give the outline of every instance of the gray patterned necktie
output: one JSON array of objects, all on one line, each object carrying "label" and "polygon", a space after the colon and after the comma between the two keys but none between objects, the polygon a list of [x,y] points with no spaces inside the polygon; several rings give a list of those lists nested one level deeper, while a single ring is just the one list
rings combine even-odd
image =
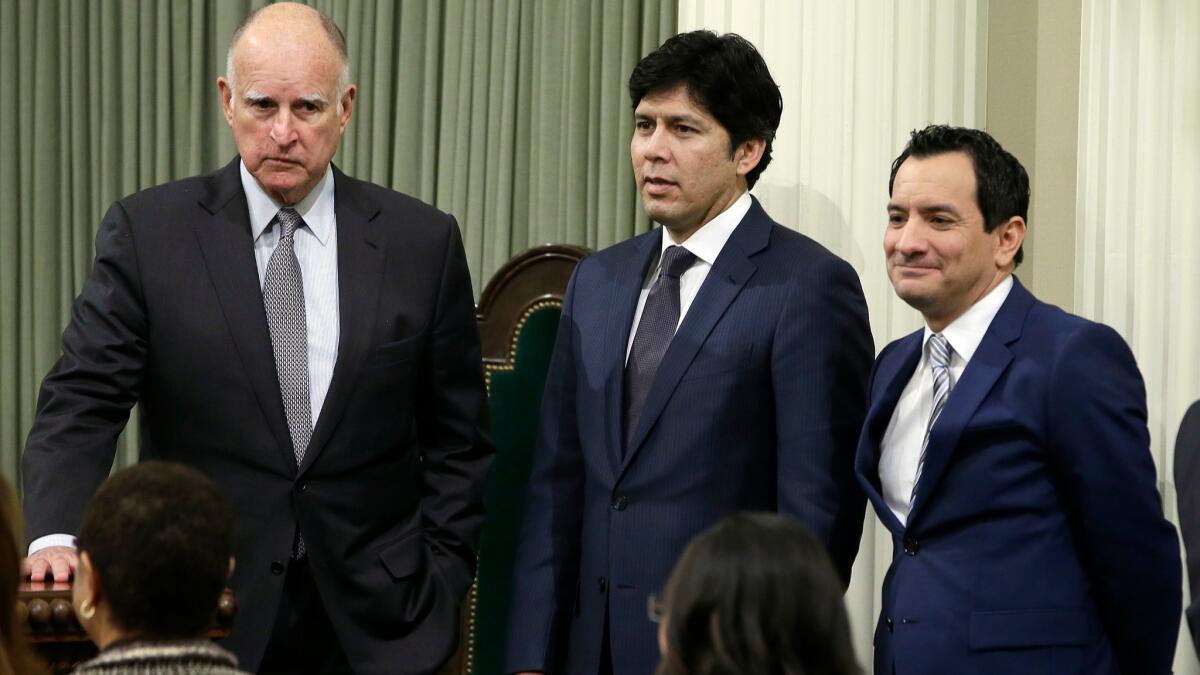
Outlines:
[{"label": "gray patterned necktie", "polygon": [[953,386],[950,368],[950,362],[953,351],[945,337],[939,333],[934,333],[929,340],[929,357],[933,378],[932,408],[923,441],[909,504],[910,513],[917,494],[917,490],[922,473],[932,428],[943,410]]},{"label": "gray patterned necktie", "polygon": [[306,318],[302,275],[294,249],[294,236],[297,229],[304,226],[303,220],[293,208],[282,208],[275,219],[279,227],[279,241],[268,262],[262,291],[284,409],[297,465],[302,462],[312,433]]},{"label": "gray patterned necktie", "polygon": [[640,318],[626,367],[624,381],[625,421],[623,450],[627,452],[651,386],[660,363],[676,331],[680,317],[680,276],[694,263],[695,255],[681,246],[671,245],[663,251],[659,267],[661,273],[650,289]]}]

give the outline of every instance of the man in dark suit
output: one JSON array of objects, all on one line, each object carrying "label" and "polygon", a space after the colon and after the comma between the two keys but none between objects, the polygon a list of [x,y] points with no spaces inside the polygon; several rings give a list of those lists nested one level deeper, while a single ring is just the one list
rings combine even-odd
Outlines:
[{"label": "man in dark suit", "polygon": [[115,442],[134,402],[142,404],[142,457],[190,463],[210,476],[230,497],[236,516],[236,570],[230,582],[239,600],[239,615],[227,643],[246,669],[286,673],[434,673],[455,647],[460,601],[472,583],[476,540],[482,517],[481,486],[492,451],[483,431],[485,398],[470,282],[459,233],[453,218],[407,196],[347,177],[329,164],[356,100],[342,34],[330,19],[302,5],[277,4],[252,14],[233,37],[227,73],[217,84],[241,156],[213,174],[159,186],[125,198],[110,208],[99,230],[95,263],[63,336],[63,355],[44,382],[23,460],[27,527],[34,540],[30,574],[65,579],[75,564],[73,548],[50,546],[76,530],[86,501],[111,467]]},{"label": "man in dark suit", "polygon": [[1200,400],[1192,404],[1185,414],[1178,432],[1175,450],[1174,471],[1180,532],[1184,547],[1191,602],[1184,611],[1194,647],[1200,652]]},{"label": "man in dark suit", "polygon": [[796,518],[827,545],[845,584],[859,543],[865,502],[853,482],[853,448],[865,409],[865,385],[873,350],[863,294],[853,268],[815,242],[774,222],[747,191],[766,167],[781,113],[781,97],[759,53],[741,37],[700,31],[675,36],[640,61],[629,79],[636,120],[630,155],[647,215],[661,227],[583,259],[569,284],[545,393],[540,431],[516,565],[507,663],[509,672],[647,674],[659,661],[654,628],[645,609],[689,539],[723,516],[741,510],[777,511]]},{"label": "man in dark suit", "polygon": [[875,673],[886,674],[964,673],[1155,674],[1170,671],[1180,619],[1180,564],[1174,529],[1163,517],[1149,445],[1144,386],[1132,354],[1117,332],[1038,301],[1011,275],[1021,260],[1029,197],[1029,180],[1021,164],[984,131],[933,125],[915,134],[892,166],[885,248],[889,275],[899,297],[921,312],[927,327],[888,345],[879,355],[872,375],[869,408],[856,459],[858,477],[894,542],[893,561],[882,587],[882,609],[875,635]]}]

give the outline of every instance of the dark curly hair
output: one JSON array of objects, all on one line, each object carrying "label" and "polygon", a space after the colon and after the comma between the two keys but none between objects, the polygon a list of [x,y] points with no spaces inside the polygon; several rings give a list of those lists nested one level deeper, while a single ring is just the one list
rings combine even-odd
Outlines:
[{"label": "dark curly hair", "polygon": [[148,461],[112,475],[100,487],[87,506],[76,542],[78,550],[89,555],[95,575],[101,580],[101,595],[118,627],[148,639],[167,639],[199,636],[210,626],[227,578],[232,547],[232,512],[226,499],[214,483],[197,470],[177,464]]},{"label": "dark curly hair", "polygon": [[638,62],[629,79],[629,93],[635,110],[645,96],[684,85],[693,101],[711,114],[727,131],[731,140],[731,157],[741,144],[753,137],[765,140],[765,148],[759,163],[746,176],[748,187],[752,187],[771,161],[772,146],[782,113],[782,96],[762,57],[752,44],[740,36],[732,33],[720,35],[708,30],[698,30],[673,36]]},{"label": "dark curly hair", "polygon": [[694,539],[686,548],[668,580],[664,597],[666,650],[656,675],[858,675],[862,672],[854,656],[840,580],[823,546],[797,522],[775,514],[749,513],[728,517]]},{"label": "dark curly hair", "polygon": [[[890,197],[896,174],[903,163],[909,156],[921,158],[953,152],[964,152],[971,158],[976,179],[976,200],[984,219],[984,230],[989,233],[1015,215],[1028,222],[1028,207],[1030,199],[1030,184],[1025,168],[991,136],[982,130],[944,125],[931,125],[919,130],[913,130],[908,144],[892,164],[888,187]],[[1014,263],[1018,266],[1023,260],[1023,244],[1015,254]]]}]

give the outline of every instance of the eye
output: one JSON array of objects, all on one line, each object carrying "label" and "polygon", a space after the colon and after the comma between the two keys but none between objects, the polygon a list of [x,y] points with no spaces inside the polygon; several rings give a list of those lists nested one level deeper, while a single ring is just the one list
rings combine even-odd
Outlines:
[{"label": "eye", "polygon": [[649,131],[653,129],[653,124],[650,120],[644,119],[636,119],[635,122],[635,129],[639,131]]},{"label": "eye", "polygon": [[888,223],[893,226],[899,226],[904,224],[906,220],[905,214],[900,213],[890,213],[888,217]]},{"label": "eye", "polygon": [[692,127],[685,125],[679,124],[681,125],[676,125],[676,132],[682,135],[687,135],[695,132],[696,130]]}]

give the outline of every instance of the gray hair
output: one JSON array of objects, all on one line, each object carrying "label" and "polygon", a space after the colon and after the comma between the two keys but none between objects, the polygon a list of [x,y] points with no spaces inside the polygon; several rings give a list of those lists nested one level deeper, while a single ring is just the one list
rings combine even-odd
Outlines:
[{"label": "gray hair", "polygon": [[[337,106],[337,115],[341,115],[343,111],[342,99],[351,82],[349,61],[345,35],[332,18],[319,10],[313,9],[318,15],[321,25],[331,43],[339,55],[342,63],[342,67],[338,77],[336,94]],[[234,60],[234,49],[245,31],[258,15],[267,6],[251,11],[238,25],[231,39],[226,58],[226,77],[231,91],[236,92]],[[231,106],[236,103],[237,95],[231,98]]]}]

